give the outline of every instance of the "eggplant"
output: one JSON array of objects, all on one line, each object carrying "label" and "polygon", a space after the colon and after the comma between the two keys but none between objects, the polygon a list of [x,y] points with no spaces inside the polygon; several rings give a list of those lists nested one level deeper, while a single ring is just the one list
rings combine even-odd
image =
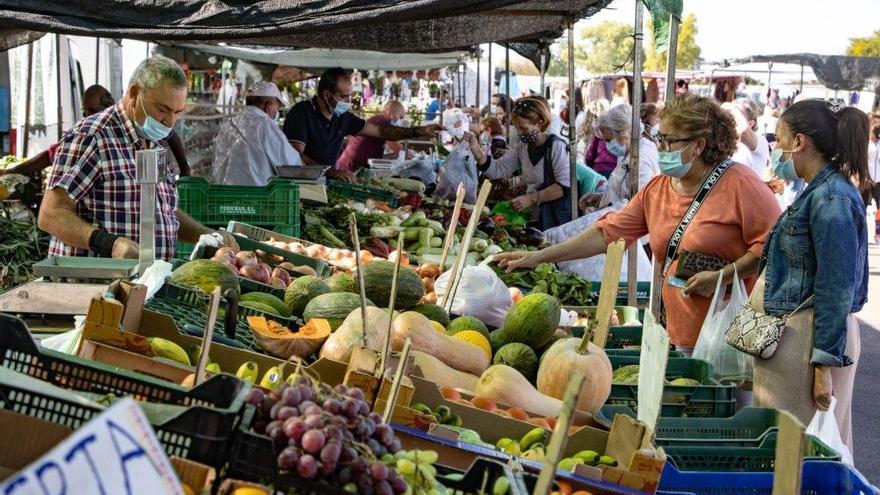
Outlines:
[{"label": "eggplant", "polygon": [[485,233],[490,236],[494,234],[496,227],[494,220],[490,217],[486,216],[477,226],[477,229]]},{"label": "eggplant", "polygon": [[539,230],[533,227],[526,227],[516,231],[514,235],[517,242],[519,244],[536,247],[541,245],[544,241],[543,233]]}]

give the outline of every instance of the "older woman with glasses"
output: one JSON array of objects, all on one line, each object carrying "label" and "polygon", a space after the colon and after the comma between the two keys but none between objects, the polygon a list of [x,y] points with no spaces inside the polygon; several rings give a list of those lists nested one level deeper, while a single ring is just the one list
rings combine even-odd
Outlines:
[{"label": "older woman with glasses", "polygon": [[[609,243],[622,238],[629,244],[646,235],[650,235],[650,245],[657,261],[663,268],[662,298],[671,342],[686,354],[691,352],[696,342],[720,273],[727,284],[731,282],[734,271],[752,287],[767,234],[781,212],[771,190],[745,165],[733,163],[728,159],[736,148],[737,135],[733,118],[711,99],[691,94],[680,94],[669,101],[661,112],[659,143],[659,166],[661,173],[640,190],[622,210],[609,214],[582,233],[566,241],[535,252],[514,252],[495,255],[500,264],[508,269],[533,267],[538,264],[587,258],[604,252]],[[702,261],[704,268],[687,275],[678,267],[680,255],[685,252]]]}]

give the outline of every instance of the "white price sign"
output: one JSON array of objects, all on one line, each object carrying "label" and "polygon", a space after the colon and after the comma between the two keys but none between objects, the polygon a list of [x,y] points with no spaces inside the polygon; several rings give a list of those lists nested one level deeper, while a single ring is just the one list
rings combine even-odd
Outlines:
[{"label": "white price sign", "polygon": [[669,350],[669,335],[663,326],[657,323],[651,311],[646,311],[644,318],[641,347],[638,392],[638,419],[654,430],[661,411],[664,384]]},{"label": "white price sign", "polygon": [[150,495],[161,494],[184,495],[181,486],[171,465],[141,409],[132,399],[126,398],[119,401],[107,410],[84,425],[42,457],[0,484],[0,492],[4,495],[64,495],[68,494],[87,495]]}]

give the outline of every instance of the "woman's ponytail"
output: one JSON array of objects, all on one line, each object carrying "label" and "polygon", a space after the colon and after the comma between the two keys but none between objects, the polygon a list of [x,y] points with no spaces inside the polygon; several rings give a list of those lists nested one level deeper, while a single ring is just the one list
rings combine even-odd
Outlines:
[{"label": "woman's ponytail", "polygon": [[847,176],[856,182],[863,196],[870,195],[872,184],[868,168],[868,144],[870,129],[869,117],[862,111],[853,107],[845,107],[836,112],[837,121],[835,133],[835,165]]}]

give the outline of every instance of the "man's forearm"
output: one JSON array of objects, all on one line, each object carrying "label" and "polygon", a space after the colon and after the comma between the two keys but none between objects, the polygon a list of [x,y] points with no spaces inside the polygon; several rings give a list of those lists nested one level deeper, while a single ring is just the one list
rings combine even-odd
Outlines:
[{"label": "man's forearm", "polygon": [[92,232],[97,228],[76,215],[75,210],[59,205],[57,195],[62,195],[66,198],[66,192],[57,188],[47,192],[44,198],[39,212],[38,223],[39,228],[61,241],[66,245],[86,249],[90,249],[89,242]]},{"label": "man's forearm", "polygon": [[44,151],[21,163],[5,169],[4,174],[13,174],[34,175],[51,166],[51,164],[48,151]]},{"label": "man's forearm", "polygon": [[180,224],[178,234],[178,240],[183,242],[194,243],[198,242],[200,236],[214,232],[213,230],[206,227],[191,217],[183,211],[178,208],[177,213]]},{"label": "man's forearm", "polygon": [[419,136],[418,128],[413,128],[399,127],[387,125],[379,125],[377,127],[380,138],[389,141],[397,141],[414,138]]}]

